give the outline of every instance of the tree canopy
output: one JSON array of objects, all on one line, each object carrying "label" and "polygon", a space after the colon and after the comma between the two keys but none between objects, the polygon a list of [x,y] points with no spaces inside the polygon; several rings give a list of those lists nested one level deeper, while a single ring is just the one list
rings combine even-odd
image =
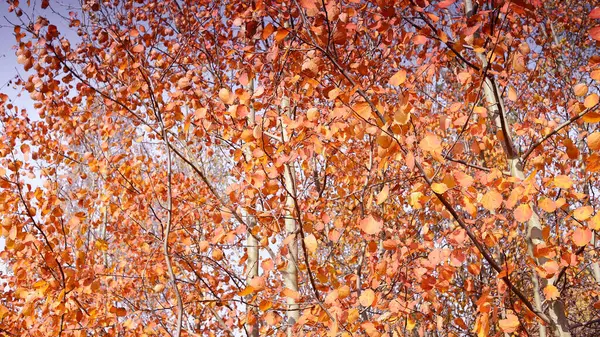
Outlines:
[{"label": "tree canopy", "polygon": [[84,0],[76,4],[11,0],[6,22],[14,27],[15,50],[21,73],[11,84],[22,93],[18,98],[0,94],[0,232],[7,242],[0,258],[10,272],[0,276],[0,336],[527,336],[554,337],[597,336],[600,332],[600,265],[598,235],[600,228],[600,7],[592,0],[247,0]]}]

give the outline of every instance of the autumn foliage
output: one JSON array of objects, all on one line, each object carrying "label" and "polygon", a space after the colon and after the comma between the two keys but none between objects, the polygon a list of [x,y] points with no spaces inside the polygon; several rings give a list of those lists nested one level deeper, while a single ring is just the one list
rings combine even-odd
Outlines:
[{"label": "autumn foliage", "polygon": [[22,96],[0,95],[0,230],[6,245],[0,256],[9,273],[0,276],[0,336],[599,336],[600,330],[600,261],[597,238],[600,228],[600,9],[595,1],[487,0],[251,0],[83,1],[77,9],[47,0],[26,4],[11,0],[8,21],[13,27],[20,74],[12,83]]}]

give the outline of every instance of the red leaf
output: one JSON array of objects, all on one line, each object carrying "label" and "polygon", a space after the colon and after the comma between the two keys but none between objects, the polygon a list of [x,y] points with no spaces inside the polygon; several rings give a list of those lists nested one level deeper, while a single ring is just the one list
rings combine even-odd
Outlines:
[{"label": "red leaf", "polygon": [[600,41],[600,26],[597,26],[591,29],[590,30],[590,36],[594,39],[598,41]]}]

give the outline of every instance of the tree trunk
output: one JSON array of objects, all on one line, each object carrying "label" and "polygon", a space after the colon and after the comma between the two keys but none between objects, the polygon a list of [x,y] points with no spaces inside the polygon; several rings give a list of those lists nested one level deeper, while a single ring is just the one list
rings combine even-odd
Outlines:
[{"label": "tree trunk", "polygon": [[[287,256],[287,264],[284,276],[284,283],[285,287],[297,292],[298,290],[298,272],[297,267],[298,259],[297,226],[294,216],[294,212],[296,199],[296,190],[293,164],[289,163],[284,166],[284,182],[287,193],[286,200],[286,208],[284,221],[285,225],[286,236],[294,235],[287,247],[288,251]],[[287,332],[288,336],[293,336],[293,328],[299,317],[299,307],[295,299],[288,297],[287,300],[288,305],[287,318],[288,327]],[[289,98],[284,96],[282,99],[281,106],[282,113],[291,116]],[[289,136],[283,123],[282,124],[282,139],[284,143],[289,141]]]},{"label": "tree trunk", "polygon": [[[512,135],[510,133],[510,129],[506,119],[506,112],[501,94],[496,81],[485,73],[484,75],[484,95],[490,110],[490,116],[494,118],[494,123],[498,130],[502,131],[502,141],[509,167],[511,176],[524,180],[525,177],[520,157],[513,145]],[[538,215],[534,212],[527,224],[527,229],[526,238],[528,250],[528,254],[535,260],[538,266],[542,265],[548,260],[544,257],[535,258],[534,254],[535,246],[544,242],[542,234],[542,227]],[[554,335],[557,337],[571,337],[562,300],[558,299],[549,305],[549,317],[555,331]],[[556,279],[542,279],[541,285],[535,270],[533,270],[531,275],[533,284],[534,304],[538,311],[543,312],[542,301],[540,293],[542,286],[553,285]],[[465,0],[465,12],[469,15],[474,15],[472,0]],[[481,53],[477,53],[478,58],[482,61],[481,69],[487,69],[487,59],[485,55]],[[546,328],[541,322],[539,325],[539,337],[545,337],[547,334]]]},{"label": "tree trunk", "polygon": [[[246,251],[247,255],[246,268],[247,275],[246,276],[247,281],[251,280],[259,275],[258,262],[259,264],[259,252],[258,241],[252,233],[253,228],[256,224],[256,219],[253,217],[248,215],[248,212],[244,211],[244,216],[246,217],[248,226],[247,230]],[[255,316],[253,322],[246,322],[246,328],[249,337],[259,337],[259,324],[256,318],[256,311],[252,306],[247,306],[247,317]],[[248,119],[248,123],[249,127],[254,127],[255,123],[255,109],[251,103],[250,112]],[[254,79],[249,84],[247,88],[251,96],[254,90]],[[247,150],[245,154],[246,160],[250,160],[252,157],[250,152]],[[247,301],[249,301],[252,297],[250,295]]]}]

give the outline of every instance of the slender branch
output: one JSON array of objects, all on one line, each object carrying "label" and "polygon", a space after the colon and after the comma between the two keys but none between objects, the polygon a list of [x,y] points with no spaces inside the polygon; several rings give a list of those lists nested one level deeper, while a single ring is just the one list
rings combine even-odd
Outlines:
[{"label": "slender branch", "polygon": [[526,151],[522,157],[522,161],[525,162],[527,159],[535,149],[548,139],[566,127],[584,116],[588,113],[597,108],[600,104],[597,104],[594,106],[586,109],[561,124],[556,128],[552,131],[537,141]]}]

